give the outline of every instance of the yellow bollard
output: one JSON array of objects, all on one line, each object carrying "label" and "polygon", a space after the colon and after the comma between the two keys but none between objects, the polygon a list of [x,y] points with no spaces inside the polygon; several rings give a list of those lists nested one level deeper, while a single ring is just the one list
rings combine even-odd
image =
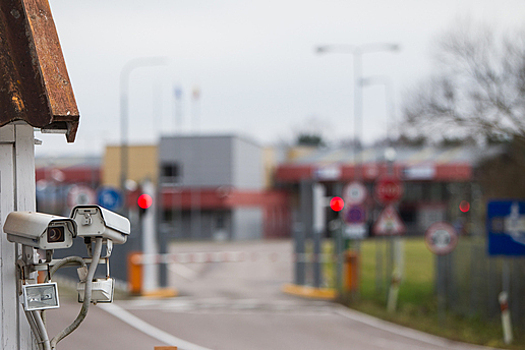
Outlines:
[{"label": "yellow bollard", "polygon": [[359,290],[359,256],[357,252],[349,250],[345,252],[345,267],[344,265],[345,273],[344,285],[346,291],[350,291],[354,292]]},{"label": "yellow bollard", "polygon": [[128,281],[129,289],[130,293],[135,294],[141,294],[142,290],[142,266],[140,263],[142,253],[136,252],[132,252],[128,254],[127,263],[128,261]]}]

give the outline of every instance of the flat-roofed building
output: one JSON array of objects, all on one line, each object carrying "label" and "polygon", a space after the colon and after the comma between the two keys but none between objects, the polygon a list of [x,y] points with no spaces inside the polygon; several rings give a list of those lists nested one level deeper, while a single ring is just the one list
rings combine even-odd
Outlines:
[{"label": "flat-roofed building", "polygon": [[267,190],[263,162],[263,148],[250,139],[233,135],[211,136],[198,135],[194,136],[162,136],[159,145],[158,161],[159,167],[159,187],[161,211],[161,229],[165,232],[170,232],[172,237],[186,239],[257,239],[265,237],[277,237],[288,236],[290,225],[287,195],[286,192]]}]

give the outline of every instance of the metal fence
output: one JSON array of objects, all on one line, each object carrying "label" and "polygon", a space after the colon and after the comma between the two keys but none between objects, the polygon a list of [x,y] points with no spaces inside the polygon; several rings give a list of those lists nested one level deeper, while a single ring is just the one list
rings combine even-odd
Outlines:
[{"label": "metal fence", "polygon": [[487,254],[486,240],[481,237],[463,237],[454,252],[446,256],[441,256],[436,259],[436,291],[438,299],[438,310],[442,313],[449,311],[463,316],[478,317],[485,319],[498,319],[501,314],[498,298],[500,292],[507,291],[509,298],[509,306],[514,328],[525,333],[525,258],[491,257]]}]

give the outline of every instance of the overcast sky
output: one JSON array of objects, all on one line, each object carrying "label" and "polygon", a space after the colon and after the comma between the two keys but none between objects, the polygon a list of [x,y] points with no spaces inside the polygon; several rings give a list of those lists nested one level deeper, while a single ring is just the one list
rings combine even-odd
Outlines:
[{"label": "overcast sky", "polygon": [[[399,107],[407,90],[432,72],[431,48],[433,39],[460,19],[468,18],[486,22],[500,29],[520,28],[525,19],[525,0],[363,0],[185,0],[49,0],[81,115],[80,127],[75,144],[67,144],[63,136],[37,134],[45,142],[37,148],[37,155],[82,154],[102,154],[105,144],[118,144],[120,139],[119,79],[123,67],[130,60],[141,57],[169,57],[169,64],[163,67],[142,67],[131,71],[129,83],[129,107],[130,141],[134,144],[154,144],[159,136],[177,132],[211,134],[233,133],[248,136],[264,145],[283,140],[291,140],[294,132],[312,127],[322,132],[325,138],[333,140],[353,136],[353,55],[333,53],[319,56],[313,52],[316,45],[339,44],[397,43],[402,47],[398,53],[386,52],[370,53],[363,55],[363,77],[380,76],[392,82],[395,89],[396,116],[400,117]],[[384,84],[378,84],[363,88],[363,138],[366,143],[385,136],[387,113]],[[182,88],[182,125],[175,124],[173,103],[175,85]],[[200,97],[196,103],[192,98],[192,89],[199,87]]]}]

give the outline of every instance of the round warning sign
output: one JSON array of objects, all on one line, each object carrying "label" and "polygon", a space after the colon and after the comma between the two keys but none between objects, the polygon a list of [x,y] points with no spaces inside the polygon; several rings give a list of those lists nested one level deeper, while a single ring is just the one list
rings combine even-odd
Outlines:
[{"label": "round warning sign", "polygon": [[73,185],[69,190],[67,196],[67,202],[68,206],[73,207],[77,205],[91,204],[96,202],[96,194],[94,190],[87,186],[83,185]]},{"label": "round warning sign", "polygon": [[431,225],[427,230],[425,234],[425,242],[429,250],[433,253],[437,255],[444,255],[448,254],[454,250],[458,242],[458,236],[454,227],[449,224],[445,222],[438,222]]},{"label": "round warning sign", "polygon": [[345,186],[343,190],[343,198],[347,204],[361,204],[366,199],[367,195],[367,190],[365,186],[360,182],[355,181]]}]

